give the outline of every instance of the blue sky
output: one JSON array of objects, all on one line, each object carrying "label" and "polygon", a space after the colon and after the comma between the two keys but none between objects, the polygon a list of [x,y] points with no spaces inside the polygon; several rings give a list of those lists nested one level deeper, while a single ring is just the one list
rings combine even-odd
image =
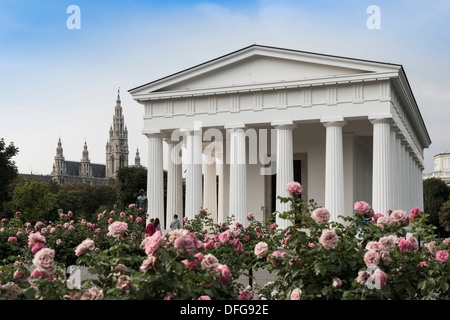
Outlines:
[{"label": "blue sky", "polygon": [[[0,134],[8,144],[11,140],[20,150],[15,160],[20,173],[50,174],[54,159],[58,138],[61,137],[66,160],[80,161],[85,139],[89,148],[91,163],[105,163],[105,148],[114,108],[117,90],[121,88],[125,119],[129,132],[130,159],[134,158],[136,148],[140,149],[141,158],[146,159],[146,140],[141,134],[143,109],[126,93],[129,89],[255,43],[264,45],[401,64],[405,70],[432,140],[432,145],[425,151],[426,171],[432,171],[432,159],[435,154],[450,150],[450,86],[448,57],[450,52],[450,1],[287,1],[140,1],[22,0],[1,0],[0,5]],[[366,25],[367,15],[366,10],[369,5],[378,5],[381,11],[381,30],[369,30]],[[81,30],[69,30],[65,24],[70,15],[66,11],[71,4],[79,6],[81,14]]]}]

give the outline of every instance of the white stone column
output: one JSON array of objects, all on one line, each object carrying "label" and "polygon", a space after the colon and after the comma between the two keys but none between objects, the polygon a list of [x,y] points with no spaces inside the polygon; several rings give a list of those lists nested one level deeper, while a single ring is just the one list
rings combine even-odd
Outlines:
[{"label": "white stone column", "polygon": [[340,117],[335,119],[322,119],[321,121],[326,128],[326,154],[325,177],[325,206],[329,211],[331,216],[330,220],[337,221],[339,215],[345,216],[344,178],[343,151],[343,141],[342,128],[345,124],[344,119]]},{"label": "white stone column", "polygon": [[206,209],[211,216],[215,223],[217,223],[217,184],[216,177],[217,179],[216,170],[216,161],[215,156],[205,156],[204,161],[204,191],[203,208]]},{"label": "white stone column", "polygon": [[182,148],[181,142],[166,140],[168,145],[167,174],[167,204],[166,221],[165,228],[168,229],[175,213],[181,219],[183,215],[183,204],[182,181],[182,160],[180,155]]},{"label": "white stone column", "polygon": [[244,129],[245,127],[242,123],[237,125],[229,125],[225,127],[230,133],[230,169],[229,210],[229,214],[235,216],[236,221],[246,226],[248,222],[246,218],[247,212],[247,185],[246,162],[246,142]]},{"label": "white stone column", "polygon": [[[289,182],[293,181],[294,177],[293,166],[293,130],[295,126],[293,125],[292,120],[283,124],[271,123],[277,131],[277,152],[276,156],[277,161],[276,180],[276,210],[279,214],[290,210],[290,203],[281,203],[278,197],[288,197],[289,195],[286,190],[286,187]],[[276,219],[276,223],[280,229],[284,229],[292,224],[291,221],[285,219],[281,219],[277,213]]]},{"label": "white stone column", "polygon": [[396,194],[397,200],[396,205],[396,209],[400,209],[403,210],[403,198],[404,200],[403,191],[403,185],[402,183],[403,179],[403,175],[402,150],[402,146],[401,141],[402,135],[401,133],[398,129],[396,132],[396,142],[395,140],[396,148],[395,156],[396,160],[396,171],[395,175],[396,179],[394,182],[394,186],[397,190],[395,194]]},{"label": "white stone column", "polygon": [[388,210],[392,209],[392,168],[391,145],[390,128],[392,120],[389,118],[369,118],[373,125],[373,175],[372,180],[373,184],[372,191],[372,206],[375,212],[387,215]]},{"label": "white stone column", "polygon": [[201,129],[195,128],[197,129],[183,130],[187,134],[186,154],[187,152],[186,161],[186,188],[185,211],[185,216],[189,219],[194,218],[201,208],[203,204],[202,183],[202,133]]},{"label": "white stone column", "polygon": [[419,187],[419,195],[418,208],[423,211],[424,209],[423,192],[423,179],[422,177],[424,168],[422,164],[420,164],[419,167],[419,182],[420,180]]},{"label": "white stone column", "polygon": [[391,145],[391,150],[390,154],[391,158],[392,186],[392,200],[391,209],[394,210],[399,209],[399,189],[398,184],[399,176],[398,172],[399,166],[397,154],[397,141],[396,132],[398,131],[398,127],[396,125],[392,125],[390,133]]},{"label": "white stone column", "polygon": [[401,209],[406,211],[407,209],[408,197],[407,187],[406,189],[407,183],[407,156],[406,145],[407,143],[404,137],[401,141],[401,157],[402,169],[401,167],[402,175],[402,190],[401,188],[402,194],[402,205]]},{"label": "white stone column", "polygon": [[159,218],[160,221],[164,221],[164,192],[163,169],[163,154],[162,137],[159,130],[144,130],[143,133],[148,137],[148,162],[147,185],[148,208],[147,213],[148,213],[147,222],[148,223],[150,218]]},{"label": "white stone column", "polygon": [[218,187],[218,214],[217,220],[218,218],[218,223],[222,223],[226,222],[228,216],[229,194],[229,187],[227,187],[229,182],[229,161],[227,161],[226,148],[223,143],[220,151],[218,151],[216,158],[217,163],[216,165],[218,170],[217,171],[219,180]]},{"label": "white stone column", "polygon": [[406,152],[406,182],[405,189],[407,193],[407,199],[406,206],[404,210],[408,212],[412,209],[412,201],[413,203],[412,197],[413,199],[412,190],[412,182],[413,184],[412,177],[412,173],[411,175],[412,169],[412,161],[411,154],[412,150],[410,146],[408,145],[407,144],[405,148]]}]

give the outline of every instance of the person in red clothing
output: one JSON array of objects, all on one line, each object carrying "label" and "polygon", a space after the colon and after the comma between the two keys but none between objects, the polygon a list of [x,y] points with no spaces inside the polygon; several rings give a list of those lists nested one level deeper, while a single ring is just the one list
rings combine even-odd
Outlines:
[{"label": "person in red clothing", "polygon": [[146,237],[152,236],[154,234],[155,230],[154,220],[155,219],[151,218],[149,223],[146,228]]}]

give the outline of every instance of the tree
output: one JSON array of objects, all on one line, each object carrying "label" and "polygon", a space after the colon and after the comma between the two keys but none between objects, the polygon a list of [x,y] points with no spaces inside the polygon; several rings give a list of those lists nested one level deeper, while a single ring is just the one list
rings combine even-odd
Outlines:
[{"label": "tree", "polygon": [[448,232],[450,231],[450,197],[449,200],[444,203],[441,207],[439,213],[439,221],[441,226]]},{"label": "tree", "polygon": [[18,152],[18,148],[14,146],[12,142],[7,146],[5,148],[5,143],[3,137],[0,141],[0,212],[3,212],[3,207],[5,202],[10,200],[10,194],[8,191],[8,185],[16,178],[17,174],[17,168],[14,161],[13,162],[12,157],[16,156]]},{"label": "tree", "polygon": [[116,171],[117,191],[118,204],[122,207],[125,207],[132,203],[136,203],[137,196],[139,195],[139,190],[142,189],[146,191],[147,187],[147,168],[140,166],[132,166],[130,167],[122,167]]},{"label": "tree", "polygon": [[33,223],[39,221],[42,217],[50,211],[55,209],[56,201],[56,195],[49,192],[48,185],[46,182],[40,182],[33,180],[25,179],[25,183],[16,186],[11,204],[14,209],[21,212],[24,220]]},{"label": "tree", "polygon": [[450,188],[443,180],[436,178],[430,178],[423,181],[424,210],[425,213],[429,215],[429,223],[437,227],[436,231],[439,237],[445,235],[445,229],[440,225],[439,220],[439,211],[444,202],[448,201],[450,193]]},{"label": "tree", "polygon": [[89,184],[81,183],[76,183],[74,184],[65,184],[61,185],[57,194],[57,202],[58,208],[63,209],[65,212],[72,211],[75,217],[82,217],[89,221],[93,220],[94,214],[96,214],[100,207],[107,207],[112,208],[116,201],[116,191],[114,186],[106,185],[93,186]]}]

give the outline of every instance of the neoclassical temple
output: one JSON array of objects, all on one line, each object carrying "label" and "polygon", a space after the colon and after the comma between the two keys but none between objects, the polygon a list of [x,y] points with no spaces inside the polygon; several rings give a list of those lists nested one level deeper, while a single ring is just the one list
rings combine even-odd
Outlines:
[{"label": "neoclassical temple", "polygon": [[[134,100],[143,106],[144,119],[143,132],[148,138],[148,180],[149,214],[164,221],[163,184],[163,142],[168,144],[167,169],[167,223],[174,214],[193,217],[201,207],[208,209],[219,222],[234,214],[238,222],[245,224],[247,212],[251,212],[259,219],[265,219],[269,213],[286,211],[290,206],[277,200],[277,196],[286,196],[286,184],[294,179],[303,185],[302,197],[307,200],[311,198],[329,210],[334,220],[339,216],[352,215],[354,202],[363,200],[371,204],[375,211],[384,214],[390,209],[410,210],[415,207],[422,208],[422,172],[424,168],[424,148],[430,147],[431,141],[404,70],[401,65],[320,54],[259,45],[252,45],[239,50],[129,90]],[[181,185],[184,171],[186,182],[185,210],[183,214]],[[276,217],[280,228],[286,227],[289,222]]]}]

